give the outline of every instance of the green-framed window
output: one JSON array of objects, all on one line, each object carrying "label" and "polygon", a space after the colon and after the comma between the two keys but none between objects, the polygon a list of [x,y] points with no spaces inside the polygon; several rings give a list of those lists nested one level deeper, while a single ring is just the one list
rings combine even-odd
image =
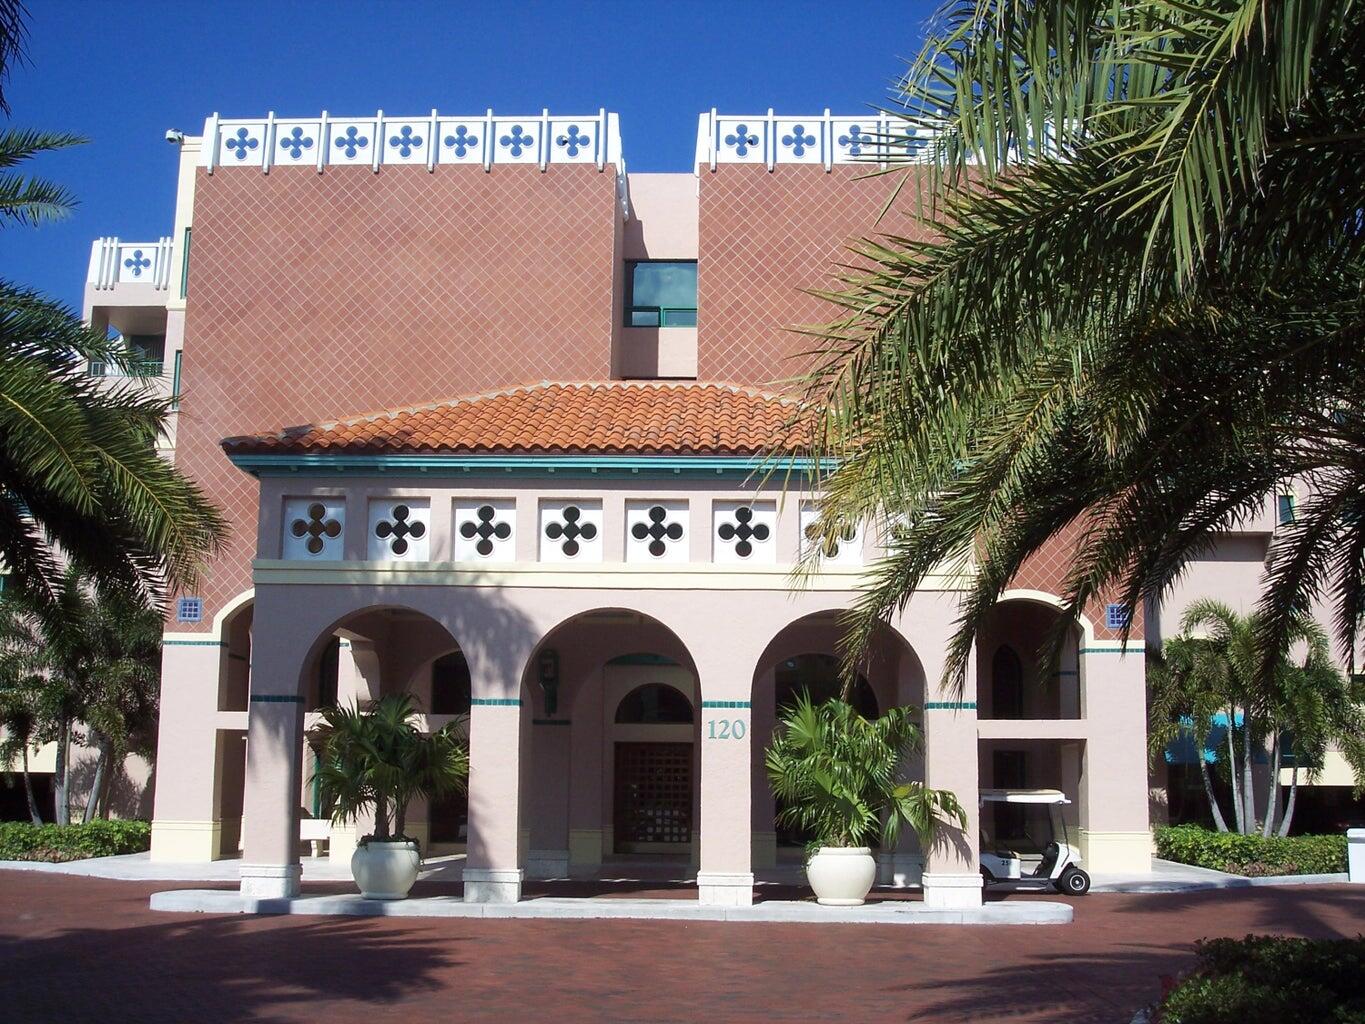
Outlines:
[{"label": "green-framed window", "polygon": [[697,263],[693,261],[633,261],[626,264],[626,298],[625,325],[635,327],[697,327]]}]

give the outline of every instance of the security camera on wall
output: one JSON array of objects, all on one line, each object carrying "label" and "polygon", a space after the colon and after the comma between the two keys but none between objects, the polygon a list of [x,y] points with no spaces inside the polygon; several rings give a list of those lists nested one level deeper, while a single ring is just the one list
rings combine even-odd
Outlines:
[{"label": "security camera on wall", "polygon": [[165,132],[165,139],[167,143],[174,144],[183,144],[185,137],[184,131],[176,129],[170,129]]}]

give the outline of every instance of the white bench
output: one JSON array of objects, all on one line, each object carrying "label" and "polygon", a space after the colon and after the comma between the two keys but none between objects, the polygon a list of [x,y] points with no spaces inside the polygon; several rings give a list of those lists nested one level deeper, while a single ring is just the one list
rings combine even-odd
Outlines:
[{"label": "white bench", "polygon": [[312,857],[321,857],[321,844],[330,839],[331,823],[330,819],[300,818],[300,841],[310,842],[312,847]]}]

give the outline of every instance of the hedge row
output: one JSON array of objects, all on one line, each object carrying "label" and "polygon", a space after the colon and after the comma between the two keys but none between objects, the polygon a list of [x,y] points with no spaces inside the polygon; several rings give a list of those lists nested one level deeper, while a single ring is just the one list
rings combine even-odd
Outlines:
[{"label": "hedge row", "polygon": [[1365,939],[1313,940],[1272,936],[1249,936],[1240,940],[1220,938],[1198,944],[1198,968],[1171,988],[1156,1011],[1157,1024],[1321,1024],[1365,1021],[1365,987],[1359,982],[1365,971]]},{"label": "hedge row", "polygon": [[1347,844],[1345,835],[1319,835],[1265,838],[1260,836],[1219,833],[1191,825],[1161,827],[1155,830],[1157,853],[1163,859],[1249,876],[1332,873],[1347,871]]},{"label": "hedge row", "polygon": [[94,857],[134,853],[150,849],[150,822],[135,820],[100,821],[62,826],[51,824],[36,825],[26,822],[0,822],[0,860],[62,862]]}]

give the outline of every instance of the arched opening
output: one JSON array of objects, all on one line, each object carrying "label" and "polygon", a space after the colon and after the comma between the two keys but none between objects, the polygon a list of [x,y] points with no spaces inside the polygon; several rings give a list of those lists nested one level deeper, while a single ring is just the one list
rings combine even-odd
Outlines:
[{"label": "arched opening", "polygon": [[[811,837],[777,822],[778,808],[764,766],[764,753],[784,707],[790,706],[803,691],[817,703],[841,696],[844,683],[842,668],[843,627],[839,610],[832,609],[793,621],[775,636],[759,660],[752,690],[751,794],[752,798],[753,862],[757,870],[799,864],[804,858],[804,845]],[[849,701],[862,716],[874,719],[891,706],[923,703],[924,675],[917,656],[899,634],[884,626],[875,634],[853,683]],[[912,777],[923,777],[922,758],[905,767]],[[902,841],[908,851],[911,839]]]},{"label": "arched opening", "polygon": [[654,724],[692,724],[694,719],[692,704],[684,694],[675,687],[661,683],[648,683],[638,687],[625,696],[618,705],[615,717],[615,724],[649,725]]},{"label": "arched opening", "polygon": [[[813,703],[819,704],[842,695],[844,680],[839,659],[831,654],[821,653],[804,653],[785,659],[775,667],[775,705],[779,709],[793,705],[802,693],[808,694]],[[865,675],[861,673],[857,674],[849,701],[864,718],[875,719],[880,713],[878,701]]]},{"label": "arched opening", "polygon": [[993,717],[1003,719],[1019,719],[1024,717],[1024,679],[1022,662],[1012,646],[1003,643],[996,650],[991,663],[991,693]]},{"label": "arched opening", "polygon": [[[316,638],[303,667],[306,735],[321,722],[321,710],[333,706],[364,706],[389,694],[408,693],[413,697],[425,730],[434,730],[469,710],[469,672],[456,641],[441,623],[421,612],[404,607],[372,607],[352,612],[334,623]],[[461,794],[455,807],[429,807],[421,797],[408,804],[406,832],[419,841],[425,855],[462,852],[468,829],[468,802]],[[306,740],[302,770],[301,816],[319,823],[329,821],[331,809],[323,804],[314,776],[320,753]],[[367,833],[373,822],[364,819],[353,824],[305,825],[303,830],[311,835],[327,833],[331,859],[347,860],[357,840]]]},{"label": "arched opening", "polygon": [[241,727],[220,726],[215,730],[213,814],[220,826],[217,857],[236,857],[240,851],[245,790],[247,739],[244,716],[249,707],[254,609],[254,601],[247,599],[242,601],[225,616],[221,624],[218,696],[218,710],[224,712],[235,712],[243,716]]},{"label": "arched opening", "polygon": [[690,655],[670,628],[648,615],[624,609],[601,609],[577,615],[549,631],[530,657],[523,681],[523,704],[530,704],[528,754],[522,776],[523,829],[529,875],[545,877],[568,873],[595,877],[603,863],[644,858],[650,865],[674,864],[669,870],[687,871],[694,862],[699,821],[697,679]]}]

